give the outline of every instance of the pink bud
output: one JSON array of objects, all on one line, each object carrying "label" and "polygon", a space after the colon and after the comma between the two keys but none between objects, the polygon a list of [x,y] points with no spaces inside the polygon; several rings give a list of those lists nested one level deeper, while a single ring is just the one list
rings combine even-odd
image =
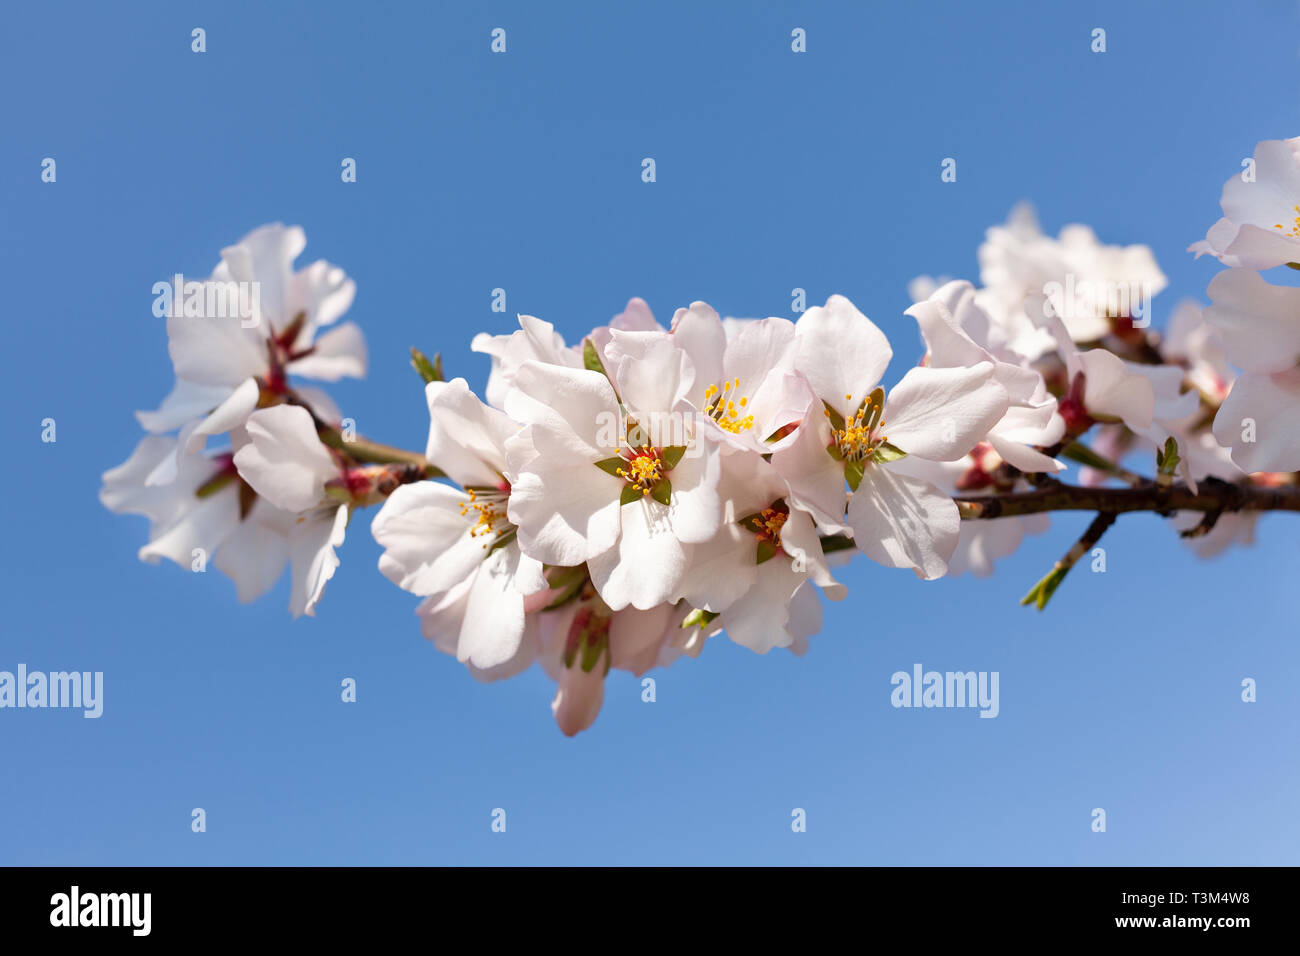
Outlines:
[{"label": "pink bud", "polygon": [[564,734],[571,737],[591,726],[598,715],[603,703],[605,676],[606,669],[602,661],[589,671],[583,670],[578,660],[561,672],[557,693],[551,706],[557,724]]}]

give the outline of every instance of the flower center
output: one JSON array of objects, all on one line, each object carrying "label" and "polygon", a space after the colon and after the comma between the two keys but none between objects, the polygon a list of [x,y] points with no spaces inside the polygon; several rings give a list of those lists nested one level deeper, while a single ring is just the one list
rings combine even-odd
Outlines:
[{"label": "flower center", "polygon": [[751,429],[754,424],[753,414],[740,415],[749,403],[749,396],[739,396],[738,391],[740,382],[738,377],[730,382],[724,382],[721,386],[709,385],[705,392],[705,413],[723,429],[734,434]]},{"label": "flower center", "polygon": [[507,524],[505,504],[506,500],[504,495],[496,492],[470,488],[466,490],[469,499],[460,505],[460,515],[474,520],[469,533],[474,538],[499,535],[503,529],[497,526]]},{"label": "flower center", "polygon": [[1291,224],[1289,229],[1284,229],[1284,224],[1274,224],[1275,229],[1284,230],[1284,234],[1293,237],[1300,238],[1300,205],[1293,205],[1293,211],[1297,213]]},{"label": "flower center", "polygon": [[[825,410],[827,417],[832,419],[832,433],[835,446],[845,461],[864,461],[870,459],[881,445],[887,441],[887,435],[883,434],[884,389],[878,387],[861,402],[852,418],[838,422],[830,409]],[[846,401],[851,401],[852,395],[845,395]]]},{"label": "flower center", "polygon": [[636,488],[643,495],[649,495],[663,477],[664,465],[658,449],[647,446],[641,446],[635,450],[624,466],[617,469],[616,474],[624,479],[631,486]]},{"label": "flower center", "polygon": [[768,542],[776,549],[781,549],[781,531],[789,516],[787,511],[783,511],[772,508],[764,508],[758,514],[756,523],[759,529],[755,531],[756,536],[760,542]]}]

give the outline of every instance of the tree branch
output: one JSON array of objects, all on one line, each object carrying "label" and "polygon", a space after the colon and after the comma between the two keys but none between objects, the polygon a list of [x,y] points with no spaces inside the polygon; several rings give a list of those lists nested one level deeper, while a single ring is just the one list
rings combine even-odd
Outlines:
[{"label": "tree branch", "polygon": [[1200,483],[1195,495],[1185,484],[1178,483],[1166,488],[1153,485],[1139,488],[1079,487],[1051,481],[1029,492],[959,497],[955,499],[963,519],[974,520],[1027,515],[1056,511],[1090,511],[1115,515],[1134,512],[1149,512],[1165,514],[1177,511],[1201,512],[1274,511],[1300,512],[1300,485],[1260,486],[1208,478]]}]

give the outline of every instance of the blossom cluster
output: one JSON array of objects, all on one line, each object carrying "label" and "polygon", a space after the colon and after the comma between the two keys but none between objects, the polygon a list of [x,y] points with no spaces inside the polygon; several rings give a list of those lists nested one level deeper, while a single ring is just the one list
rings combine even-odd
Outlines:
[{"label": "blossom cluster", "polygon": [[[355,291],[342,269],[321,260],[295,271],[306,238],[299,227],[264,226],[227,249],[199,293],[254,283],[253,316],[219,315],[172,305],[166,323],[176,385],[156,411],[137,413],[147,433],[127,462],[105,473],[101,499],[113,511],[144,514],[152,525],[140,557],[201,569],[211,557],[247,601],[266,593],[290,564],[292,613],[314,615],[355,509],[380,504],[371,524],[384,576],[416,597],[423,634],[484,681],[511,676],[538,662],[558,682],[552,712],[566,735],[589,728],[601,708],[607,671],[614,667],[637,674],[699,652],[718,633],[760,654],[779,647],[802,653],[821,623],[821,597],[840,601],[847,593],[832,571],[852,551],[928,580],[966,571],[981,575],[1047,524],[1045,514],[980,519],[971,502],[1030,491],[1078,461],[1083,485],[1150,482],[1120,464],[1129,455],[1153,454],[1161,482],[1284,482],[1300,462],[1300,289],[1268,285],[1256,271],[1300,258],[1300,142],[1260,143],[1251,183],[1234,177],[1223,190],[1223,217],[1192,250],[1230,266],[1209,285],[1210,308],[1180,303],[1160,335],[1150,328],[1150,299],[1167,284],[1148,247],[1106,245],[1083,225],[1044,235],[1026,206],[989,232],[979,251],[980,283],[918,279],[911,284],[920,360],[888,388],[883,383],[894,353],[888,338],[852,301],[838,294],[790,319],[728,319],[697,301],[660,323],[640,298],[577,341],[566,342],[552,324],[525,314],[509,335],[478,334],[471,347],[492,360],[483,398],[418,355],[431,424],[424,452],[404,452],[353,436],[327,392],[302,380],[330,381],[366,372],[365,342],[355,325],[341,322]],[[1253,513],[1189,514],[1175,516],[1190,544],[1206,555],[1252,535]]]}]

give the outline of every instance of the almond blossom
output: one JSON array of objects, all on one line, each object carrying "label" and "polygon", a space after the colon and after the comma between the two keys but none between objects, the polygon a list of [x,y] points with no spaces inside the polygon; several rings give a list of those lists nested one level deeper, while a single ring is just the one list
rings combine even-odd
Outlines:
[{"label": "almond blossom", "polygon": [[1220,407],[1213,424],[1214,435],[1221,445],[1232,448],[1232,460],[1246,472],[1280,472],[1300,470],[1300,310],[1300,289],[1269,284],[1256,272],[1243,269],[1228,269],[1215,276],[1208,289],[1212,304],[1205,312],[1206,320],[1220,331],[1227,358],[1243,370]]},{"label": "almond blossom", "polygon": [[[296,272],[292,266],[307,244],[303,229],[276,223],[258,228],[234,245],[222,250],[221,260],[206,283],[229,287],[244,284],[257,288],[257,311],[248,322],[233,312],[193,315],[174,308],[167,318],[169,351],[176,377],[175,387],[156,411],[136,413],[142,426],[154,434],[180,429],[180,450],[189,454],[202,446],[207,437],[226,433],[242,424],[256,407],[283,400],[291,375],[327,381],[364,376],[366,367],[365,339],[354,323],[336,324],[352,303],[356,286],[341,269],[321,259]],[[322,391],[299,388],[299,394],[313,403],[322,416],[337,422],[337,409]],[[167,459],[152,481],[168,481],[175,472],[175,456]]]},{"label": "almond blossom", "polygon": [[794,502],[812,513],[821,527],[832,532],[850,531],[857,547],[877,562],[894,567],[909,567],[926,580],[942,576],[957,543],[960,515],[952,499],[929,482],[891,468],[891,463],[907,454],[935,461],[955,460],[966,454],[1006,413],[1009,403],[1006,389],[995,379],[995,363],[984,360],[968,368],[914,368],[887,394],[878,384],[893,353],[882,332],[845,297],[832,296],[824,307],[809,308],[797,322],[798,363],[822,408],[809,409],[791,446],[774,453],[772,462],[789,484]]},{"label": "almond blossom", "polygon": [[666,332],[614,332],[607,352],[613,366],[609,378],[598,372],[530,361],[520,366],[506,401],[507,413],[526,427],[505,442],[511,490],[507,514],[517,529],[522,550],[549,565],[570,566],[587,563],[597,592],[613,611],[632,605],[645,610],[668,601],[687,571],[687,545],[709,540],[722,523],[722,504],[717,491],[718,446],[704,431],[687,397],[696,376],[690,360]]},{"label": "almond blossom", "polygon": [[1283,140],[1269,140],[1258,143],[1253,154],[1253,176],[1244,171],[1234,174],[1224,184],[1220,201],[1223,215],[1208,231],[1206,237],[1187,248],[1198,257],[1208,254],[1218,258],[1225,266],[1261,270],[1293,262],[1300,262],[1300,137]]},{"label": "almond blossom", "polygon": [[372,522],[372,535],[385,550],[378,563],[382,573],[401,588],[426,599],[418,608],[427,635],[454,652],[460,661],[485,674],[531,661],[532,646],[524,642],[526,598],[548,588],[541,562],[522,553],[507,514],[512,487],[506,479],[506,442],[518,428],[502,413],[480,402],[460,377],[449,382],[429,382],[425,388],[430,417],[427,458],[439,462],[441,468],[460,488],[430,480],[402,486],[391,494]]}]

